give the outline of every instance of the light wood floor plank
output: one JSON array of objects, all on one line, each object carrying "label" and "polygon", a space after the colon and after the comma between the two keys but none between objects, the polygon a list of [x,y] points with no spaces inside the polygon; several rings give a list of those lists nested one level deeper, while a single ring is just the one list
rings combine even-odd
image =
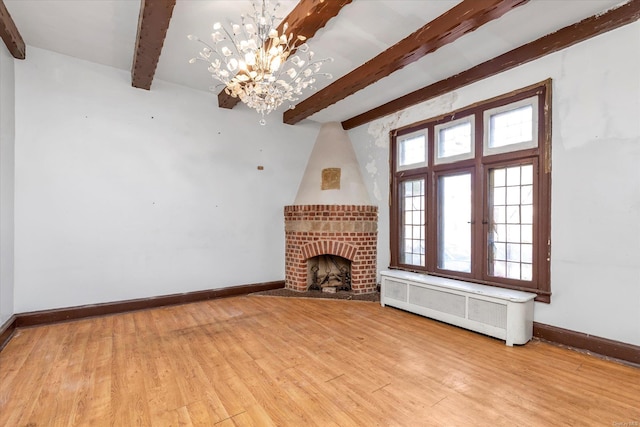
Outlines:
[{"label": "light wood floor plank", "polygon": [[0,425],[5,426],[234,426],[316,426],[529,425],[633,425],[640,422],[640,369],[536,341],[511,348],[500,341],[405,312],[366,302],[248,296],[215,300],[19,330],[0,355]]}]

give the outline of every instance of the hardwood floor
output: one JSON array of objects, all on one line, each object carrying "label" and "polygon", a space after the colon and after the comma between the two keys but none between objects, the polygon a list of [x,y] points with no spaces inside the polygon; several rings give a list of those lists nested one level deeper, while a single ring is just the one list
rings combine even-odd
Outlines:
[{"label": "hardwood floor", "polygon": [[638,426],[640,422],[640,369],[600,359],[537,341],[511,348],[497,340],[374,303],[350,301],[242,296],[19,330],[0,355],[0,426],[175,426],[179,425],[226,426],[353,426],[516,425],[531,426],[576,425]]}]

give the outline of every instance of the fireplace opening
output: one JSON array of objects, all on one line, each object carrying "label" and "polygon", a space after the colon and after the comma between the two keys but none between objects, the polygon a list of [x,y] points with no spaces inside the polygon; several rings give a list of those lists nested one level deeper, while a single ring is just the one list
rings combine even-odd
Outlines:
[{"label": "fireplace opening", "polygon": [[326,254],[310,258],[307,263],[307,290],[314,290],[327,292],[346,291],[351,291],[351,261],[345,258],[335,255]]}]

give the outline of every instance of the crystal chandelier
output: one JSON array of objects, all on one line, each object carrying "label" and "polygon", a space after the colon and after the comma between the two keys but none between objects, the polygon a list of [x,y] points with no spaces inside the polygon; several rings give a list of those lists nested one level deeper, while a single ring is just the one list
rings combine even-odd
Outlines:
[{"label": "crystal chandelier", "polygon": [[[295,102],[306,88],[312,88],[317,76],[331,78],[331,74],[319,73],[322,64],[333,60],[332,58],[313,60],[313,53],[305,42],[306,37],[300,35],[286,34],[288,23],[283,24],[283,34],[278,34],[276,22],[281,20],[274,15],[280,3],[271,8],[269,0],[253,0],[253,15],[241,15],[240,24],[230,23],[230,30],[219,23],[214,24],[210,42],[206,42],[193,35],[187,36],[191,40],[195,40],[201,43],[203,47],[196,58],[192,58],[189,62],[204,61],[213,78],[225,86],[225,92],[232,97],[239,97],[241,101],[262,115],[260,125],[266,124],[265,115],[270,113],[285,102]],[[217,91],[221,85],[209,87],[213,91]],[[288,108],[294,108],[292,103]]]}]

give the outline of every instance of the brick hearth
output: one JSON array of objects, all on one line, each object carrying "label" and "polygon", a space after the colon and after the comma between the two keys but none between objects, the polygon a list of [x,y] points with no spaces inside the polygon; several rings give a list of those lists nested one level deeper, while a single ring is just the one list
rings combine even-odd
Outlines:
[{"label": "brick hearth", "polygon": [[351,282],[352,292],[356,294],[370,293],[376,291],[377,264],[377,229],[378,211],[377,206],[361,205],[297,205],[284,207],[285,225],[285,288],[302,292],[307,290],[308,284],[307,260],[318,255],[338,255],[351,261]]}]

